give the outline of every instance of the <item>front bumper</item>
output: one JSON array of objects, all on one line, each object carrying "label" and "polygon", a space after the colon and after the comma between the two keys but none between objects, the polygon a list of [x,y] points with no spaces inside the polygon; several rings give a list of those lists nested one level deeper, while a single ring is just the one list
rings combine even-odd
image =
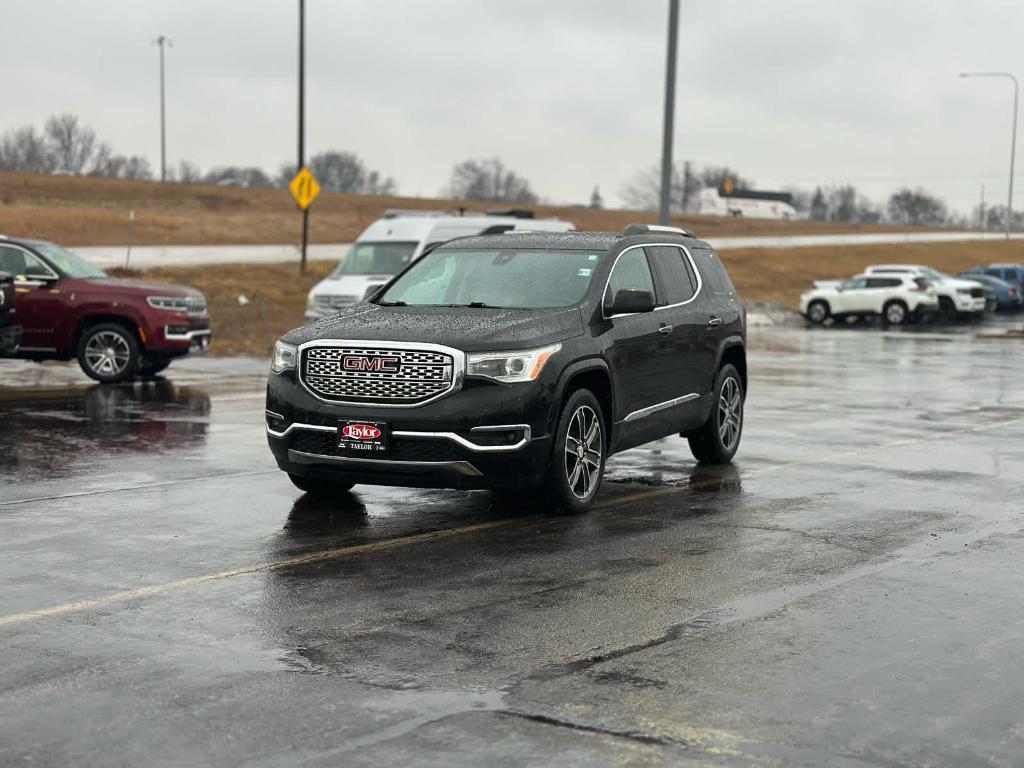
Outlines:
[{"label": "front bumper", "polygon": [[8,326],[0,327],[0,354],[12,354],[16,352],[21,342],[22,336],[22,327],[18,325],[10,325]]},{"label": "front bumper", "polygon": [[957,312],[967,314],[974,314],[986,312],[986,300],[984,296],[980,297],[974,297],[957,294],[953,299],[954,305]]},{"label": "front bumper", "polygon": [[[511,385],[468,381],[462,389],[442,399],[414,408],[392,408],[376,406],[344,406],[317,401],[289,374],[271,376],[267,388],[267,442],[280,468],[292,474],[342,478],[351,483],[468,489],[534,487],[541,483],[549,462],[552,443],[548,428],[552,406],[552,390],[541,382]],[[388,423],[390,449],[381,456],[351,455],[338,450],[338,421],[353,419]]]}]

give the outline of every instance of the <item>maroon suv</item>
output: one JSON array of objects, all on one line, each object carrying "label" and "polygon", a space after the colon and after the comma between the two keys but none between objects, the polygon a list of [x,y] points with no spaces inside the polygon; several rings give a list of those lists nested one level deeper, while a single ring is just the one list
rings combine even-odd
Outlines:
[{"label": "maroon suv", "polygon": [[177,357],[207,350],[211,339],[206,299],[199,291],[188,287],[127,281],[110,277],[75,254],[50,242],[0,236],[0,271],[15,275],[16,317],[23,331],[16,357],[39,360],[76,358],[86,374],[99,382],[117,382],[162,371]]}]

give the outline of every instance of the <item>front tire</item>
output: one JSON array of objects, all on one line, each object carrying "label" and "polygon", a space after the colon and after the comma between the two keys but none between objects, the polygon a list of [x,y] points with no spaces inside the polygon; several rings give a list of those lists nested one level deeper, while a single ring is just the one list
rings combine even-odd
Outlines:
[{"label": "front tire", "polygon": [[115,323],[100,323],[83,329],[77,347],[77,359],[84,373],[91,378],[102,383],[117,383],[132,379],[136,374],[140,361],[140,346],[132,331],[122,325]]},{"label": "front tire", "polygon": [[819,325],[825,322],[831,314],[829,304],[822,300],[815,300],[810,303],[807,310],[807,319],[814,324]]},{"label": "front tire", "polygon": [[288,473],[289,478],[295,487],[309,495],[322,499],[331,499],[349,491],[354,487],[355,483],[342,480],[333,480],[322,478],[311,477]]},{"label": "front tire", "polygon": [[910,315],[908,308],[904,302],[897,300],[891,300],[884,305],[883,310],[883,317],[887,325],[901,325],[907,322]]},{"label": "front tire", "polygon": [[568,514],[580,514],[588,509],[599,490],[603,476],[607,443],[606,430],[600,405],[593,393],[586,389],[577,389],[568,399],[559,418],[553,449],[553,454],[545,482],[547,494],[555,509]]},{"label": "front tire", "polygon": [[702,428],[688,436],[691,452],[698,462],[706,464],[726,464],[730,462],[738,449],[743,427],[743,410],[745,398],[741,379],[737,370],[732,364],[725,364],[716,378],[712,410],[706,423]]}]

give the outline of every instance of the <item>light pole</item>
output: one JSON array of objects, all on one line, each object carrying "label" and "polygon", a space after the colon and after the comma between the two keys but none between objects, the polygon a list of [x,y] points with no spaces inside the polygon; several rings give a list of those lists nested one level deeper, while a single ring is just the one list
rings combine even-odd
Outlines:
[{"label": "light pole", "polygon": [[1015,154],[1018,114],[1019,86],[1016,76],[1005,72],[968,72],[959,74],[961,78],[984,77],[1005,77],[1012,81],[1014,88],[1014,99],[1010,165],[1007,211],[1006,232],[1007,240],[1011,235],[1013,208],[1013,197]]},{"label": "light pole", "polygon": [[166,179],[166,134],[165,111],[165,72],[164,59],[165,47],[173,47],[172,41],[164,35],[160,35],[153,43],[159,47],[160,100],[161,144],[161,168],[160,179],[163,183]]},{"label": "light pole", "polygon": [[[299,0],[298,81],[298,152],[297,173],[302,171],[305,165],[305,0]],[[300,272],[305,273],[306,268],[309,226],[309,210],[307,205],[303,210],[301,258]]]},{"label": "light pole", "polygon": [[669,11],[664,111],[659,222],[662,226],[670,224],[670,201],[671,195],[674,116],[676,77],[677,40],[679,5],[678,0],[670,0]]}]

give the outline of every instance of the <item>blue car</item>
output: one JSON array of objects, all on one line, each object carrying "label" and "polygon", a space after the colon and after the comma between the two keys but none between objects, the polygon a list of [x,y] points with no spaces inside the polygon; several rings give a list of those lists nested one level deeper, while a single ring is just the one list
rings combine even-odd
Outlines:
[{"label": "blue car", "polygon": [[959,273],[958,277],[979,282],[994,293],[996,301],[996,310],[1017,310],[1024,306],[1024,300],[1020,287],[1011,284],[1004,280],[981,271],[970,270]]}]

